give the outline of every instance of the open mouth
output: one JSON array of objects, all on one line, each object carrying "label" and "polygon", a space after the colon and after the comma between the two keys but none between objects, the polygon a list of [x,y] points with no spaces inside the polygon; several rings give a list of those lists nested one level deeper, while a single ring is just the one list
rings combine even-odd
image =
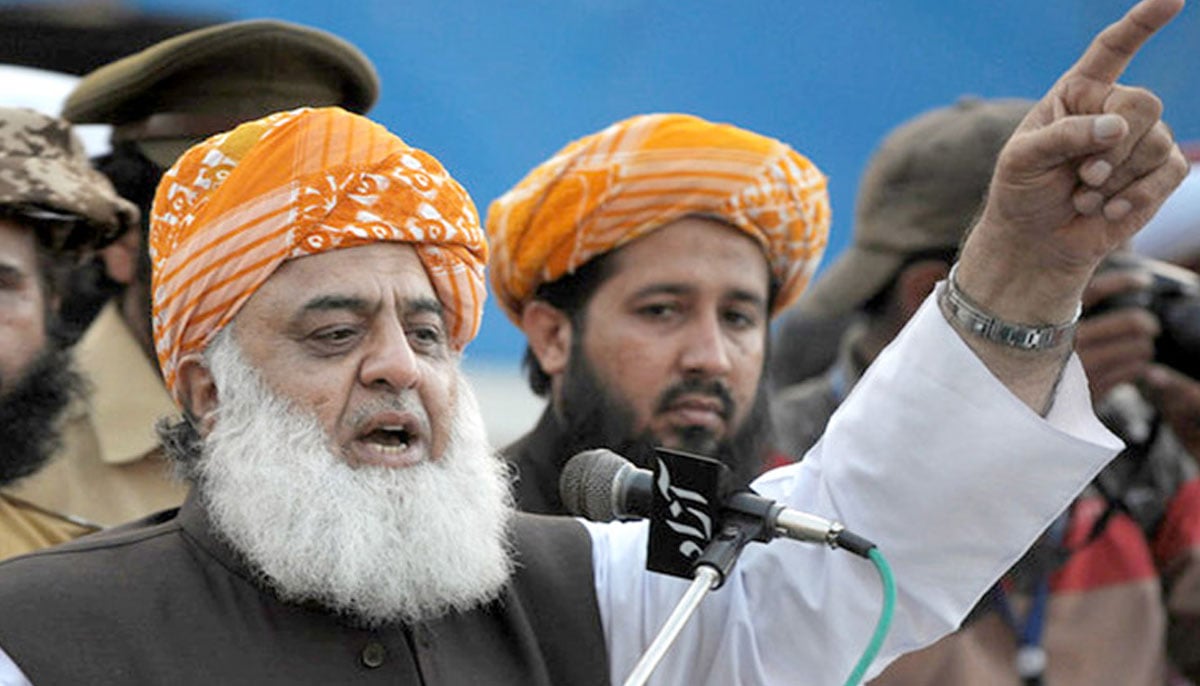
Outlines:
[{"label": "open mouth", "polygon": [[425,456],[422,447],[423,425],[414,417],[406,413],[386,413],[375,417],[365,424],[355,438],[352,445],[353,461],[362,464],[376,464],[388,466],[408,466],[422,461]]},{"label": "open mouth", "polygon": [[373,430],[362,436],[361,440],[370,444],[379,451],[398,453],[408,449],[415,440],[415,436],[405,427],[392,427],[388,426]]}]

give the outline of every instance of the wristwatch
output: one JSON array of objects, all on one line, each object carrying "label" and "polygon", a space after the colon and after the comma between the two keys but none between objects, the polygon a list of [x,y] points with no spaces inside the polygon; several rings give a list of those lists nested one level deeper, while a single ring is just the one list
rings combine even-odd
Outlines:
[{"label": "wristwatch", "polygon": [[1082,304],[1077,305],[1076,312],[1068,323],[1056,325],[1032,325],[1009,322],[990,314],[964,294],[957,285],[956,276],[957,264],[955,264],[937,295],[938,304],[949,321],[961,329],[991,342],[1026,351],[1038,351],[1052,348],[1071,337],[1077,327],[1082,311]]}]

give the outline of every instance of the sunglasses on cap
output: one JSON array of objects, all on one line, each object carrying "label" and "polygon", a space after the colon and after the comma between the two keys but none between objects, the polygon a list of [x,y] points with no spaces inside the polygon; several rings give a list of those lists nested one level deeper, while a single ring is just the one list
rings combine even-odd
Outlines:
[{"label": "sunglasses on cap", "polygon": [[82,216],[38,206],[20,205],[6,207],[2,214],[33,229],[40,244],[51,252],[68,253],[76,253],[105,246],[119,237],[120,232],[115,227],[111,229],[97,226]]}]

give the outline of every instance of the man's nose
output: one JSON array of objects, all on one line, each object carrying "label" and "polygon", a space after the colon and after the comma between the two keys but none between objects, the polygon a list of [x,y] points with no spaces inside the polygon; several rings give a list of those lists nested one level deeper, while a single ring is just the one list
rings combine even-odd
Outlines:
[{"label": "man's nose", "polygon": [[707,377],[718,377],[727,374],[732,368],[730,343],[722,326],[717,313],[709,313],[697,319],[694,326],[689,328],[681,357],[681,365],[685,373]]},{"label": "man's nose", "polygon": [[360,368],[360,380],[363,385],[370,387],[386,387],[392,390],[401,390],[414,387],[419,381],[419,364],[415,353],[409,343],[406,333],[397,321],[386,325],[375,331],[368,341],[365,355]]}]

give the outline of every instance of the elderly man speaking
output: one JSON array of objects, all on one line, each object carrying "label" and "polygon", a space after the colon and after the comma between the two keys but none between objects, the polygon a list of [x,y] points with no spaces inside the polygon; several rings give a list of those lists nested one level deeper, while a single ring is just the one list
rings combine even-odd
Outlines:
[{"label": "elderly man speaking", "polygon": [[[0,683],[236,683],[609,684],[624,679],[687,586],[679,580],[645,572],[646,524],[598,524],[512,513],[504,470],[484,443],[478,408],[458,372],[459,355],[478,325],[485,249],[476,213],[466,194],[431,157],[357,115],[328,109],[284,112],[220,135],[186,153],[165,177],[156,199],[152,230],[156,344],[165,379],[188,423],[164,432],[194,486],[182,509],[0,565]],[[756,481],[763,495],[830,517],[873,539],[892,561],[900,587],[895,624],[871,670],[954,629],[975,601],[1120,447],[1092,416],[1083,371],[1061,335],[1029,350],[978,335],[928,302],[890,352],[880,357],[809,458]],[[1145,92],[1112,83],[1150,27],[1163,26],[1180,7],[1171,0],[1147,0],[1108,30],[1027,118],[1002,156],[987,207],[960,261],[957,286],[987,315],[1042,329],[1069,319],[1092,269],[1107,250],[1141,226],[1183,176],[1186,166]],[[870,569],[859,559],[813,546],[782,542],[748,549],[723,588],[706,599],[654,676],[660,684],[841,684],[866,644],[881,598]]]}]

